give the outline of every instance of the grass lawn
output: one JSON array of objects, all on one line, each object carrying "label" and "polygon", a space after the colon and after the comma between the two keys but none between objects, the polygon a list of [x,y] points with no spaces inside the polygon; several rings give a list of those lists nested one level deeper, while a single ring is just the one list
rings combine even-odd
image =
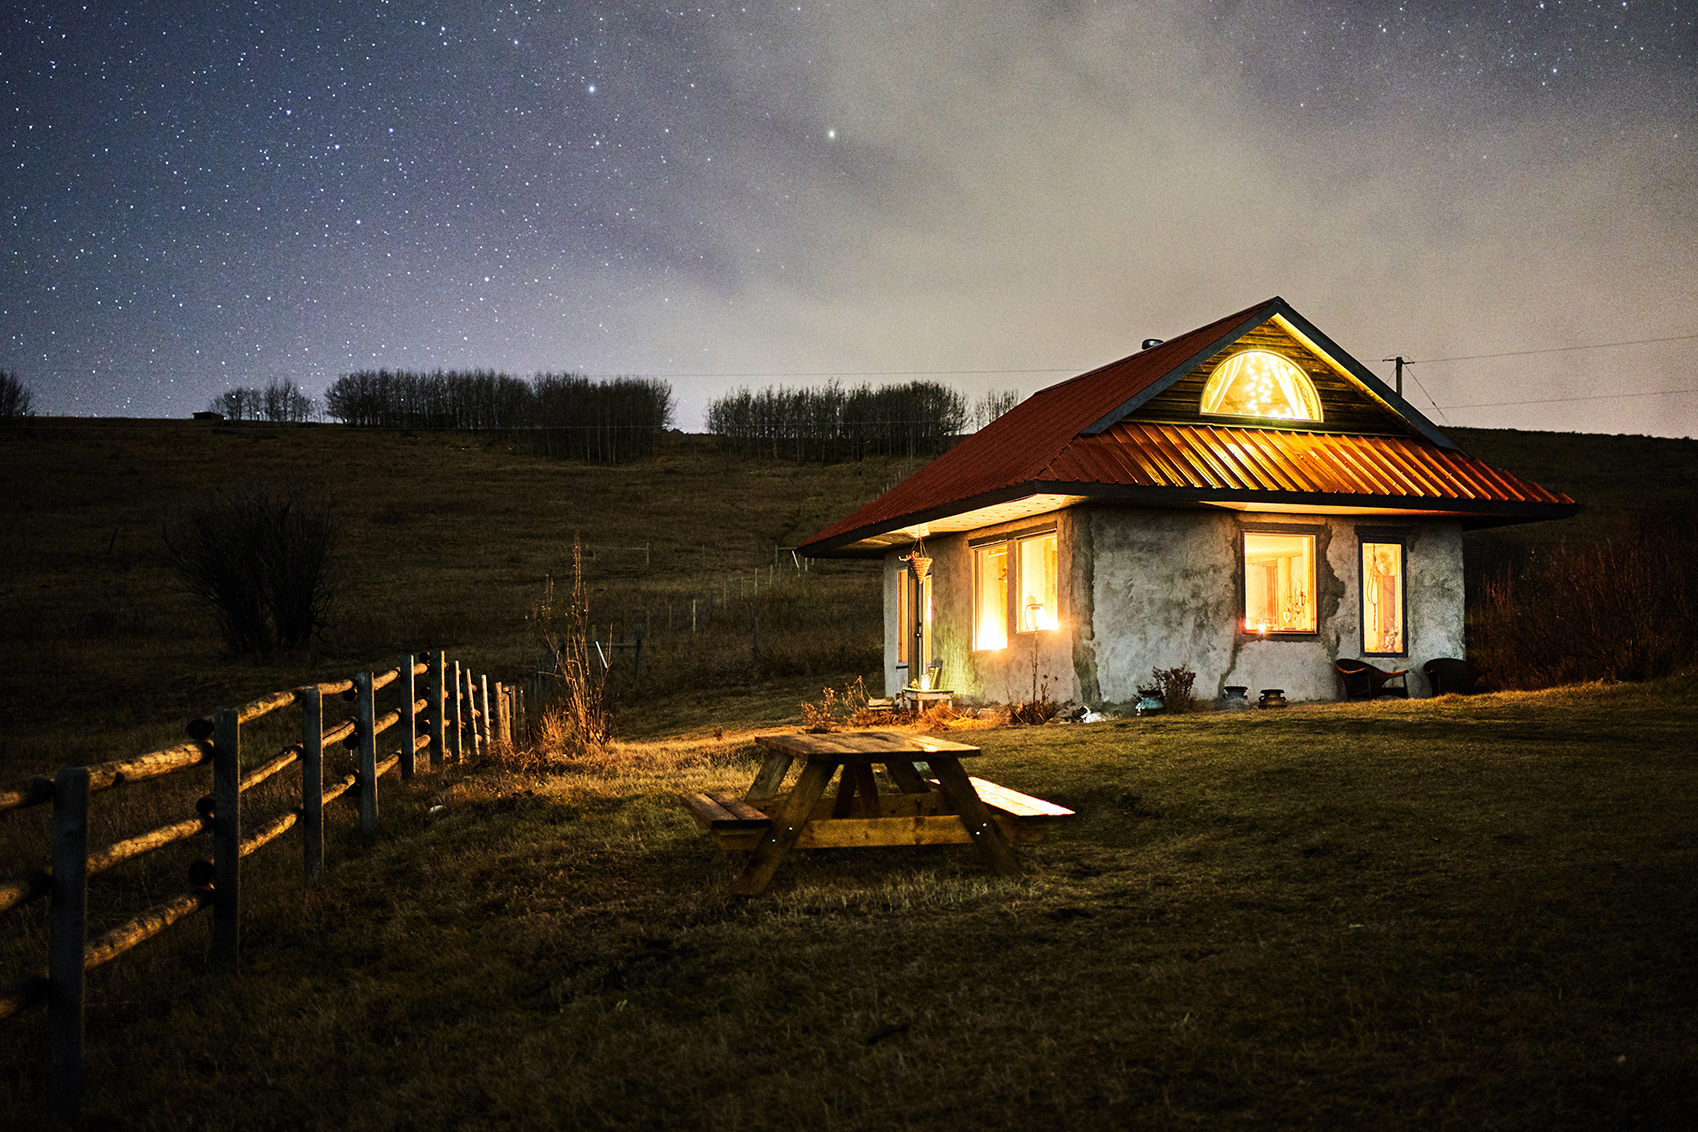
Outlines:
[{"label": "grass lawn", "polygon": [[[694,830],[677,790],[744,787],[757,765],[748,732],[623,743],[604,759],[532,778],[495,768],[420,782],[390,803],[376,839],[343,832],[326,886],[303,896],[290,850],[273,851],[253,882],[240,973],[224,981],[197,971],[203,923],[90,977],[89,1111],[97,1126],[152,1128],[690,1127],[695,1129],[961,1127],[1691,1128],[1698,1094],[1698,873],[1693,832],[1698,826],[1698,694],[1688,680],[1413,702],[1323,706],[959,733],[984,747],[971,772],[1072,807],[1079,817],[1022,853],[1022,876],[991,877],[969,847],[794,853],[763,897],[729,897],[734,864]],[[43,1019],[38,1013],[2,1027],[5,1112],[31,1119],[41,1110]]]}]

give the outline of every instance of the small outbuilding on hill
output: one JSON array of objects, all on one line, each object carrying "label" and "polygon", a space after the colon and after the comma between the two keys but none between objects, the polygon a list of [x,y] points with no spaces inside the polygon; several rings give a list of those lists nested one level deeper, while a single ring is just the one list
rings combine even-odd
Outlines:
[{"label": "small outbuilding on hill", "polygon": [[1041,682],[1051,697],[1096,705],[1133,701],[1155,668],[1190,667],[1204,699],[1233,686],[1283,689],[1288,700],[1337,699],[1336,659],[1351,657],[1409,671],[1410,693],[1427,693],[1418,668],[1427,658],[1464,656],[1463,530],[1564,517],[1579,510],[1574,501],[1467,456],[1404,399],[1277,297],[1037,393],[874,501],[821,531],[799,549],[810,556],[881,557],[885,560],[885,682],[890,695],[938,663],[943,684],[965,699],[1024,701]]}]

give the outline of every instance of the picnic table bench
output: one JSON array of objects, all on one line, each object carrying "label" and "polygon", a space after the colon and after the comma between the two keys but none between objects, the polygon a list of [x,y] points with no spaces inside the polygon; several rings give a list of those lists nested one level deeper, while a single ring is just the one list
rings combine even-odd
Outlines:
[{"label": "picnic table bench", "polygon": [[[1016,870],[1010,844],[1041,839],[1052,822],[1073,816],[1069,809],[964,773],[959,759],[980,754],[979,748],[931,736],[879,731],[850,733],[759,736],[755,741],[769,752],[745,796],[728,791],[687,793],[682,797],[699,826],[723,849],[749,851],[750,857],[732,890],[750,896],[763,890],[791,848],[811,848],[974,844],[987,865],[1002,875]],[[874,763],[883,765],[897,792],[880,792],[873,770]],[[783,781],[796,761],[804,765],[792,790],[782,792]],[[836,796],[827,797],[827,788],[840,768],[842,772]]]}]

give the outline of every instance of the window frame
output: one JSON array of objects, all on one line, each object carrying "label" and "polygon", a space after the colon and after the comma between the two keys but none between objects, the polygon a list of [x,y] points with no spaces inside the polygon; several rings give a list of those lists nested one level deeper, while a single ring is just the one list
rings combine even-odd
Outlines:
[{"label": "window frame", "polygon": [[[1238,586],[1238,615],[1236,623],[1237,637],[1246,640],[1310,640],[1320,636],[1321,623],[1317,591],[1321,548],[1319,534],[1326,529],[1320,524],[1243,523],[1238,532],[1236,570]],[[1257,534],[1308,536],[1311,542],[1309,589],[1310,601],[1314,608],[1314,629],[1270,629],[1266,631],[1251,630],[1248,626],[1248,569],[1246,536]]]},{"label": "window frame", "polygon": [[911,565],[900,560],[896,578],[897,588],[897,622],[895,667],[904,668],[908,666],[916,622],[913,603],[916,597]]},{"label": "window frame", "polygon": [[[1412,530],[1402,527],[1357,527],[1358,635],[1362,656],[1407,658],[1410,653],[1409,583],[1409,547]],[[1363,549],[1368,544],[1394,544],[1400,546],[1400,614],[1399,637],[1403,647],[1400,651],[1372,651],[1367,648],[1366,570]]]},{"label": "window frame", "polygon": [[[1011,647],[1020,639],[1058,631],[1062,626],[1062,588],[1060,576],[1060,553],[1059,524],[1051,524],[1002,534],[971,539],[967,544],[972,558],[972,593],[971,598],[972,652],[999,652]],[[1052,629],[1021,629],[1018,604],[1022,585],[1020,543],[1051,536],[1056,539],[1055,617],[1058,624]],[[981,551],[1001,546],[1007,563],[1007,585],[1002,612],[1005,641],[999,647],[982,646],[979,641],[980,601],[983,585]]]}]

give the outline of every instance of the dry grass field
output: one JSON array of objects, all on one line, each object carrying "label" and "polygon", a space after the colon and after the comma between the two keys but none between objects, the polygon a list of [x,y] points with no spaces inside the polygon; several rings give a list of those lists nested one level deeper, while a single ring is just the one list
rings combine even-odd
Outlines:
[{"label": "dry grass field", "polygon": [[[589,546],[592,620],[648,625],[647,692],[620,703],[619,740],[604,756],[529,774],[487,763],[391,790],[375,836],[338,816],[325,886],[304,892],[291,839],[250,859],[242,966],[229,978],[206,972],[204,916],[90,976],[88,1124],[113,1128],[1008,1127],[1691,1128],[1698,1089],[1698,867],[1691,831],[1698,823],[1698,695],[1691,678],[1422,701],[972,731],[978,774],[1074,808],[1077,819],[1021,853],[1022,875],[996,879],[966,847],[795,853],[761,898],[729,897],[733,865],[694,830],[677,791],[747,786],[759,728],[797,721],[801,698],[877,664],[875,575],[851,562],[784,578],[772,554],[881,490],[907,469],[897,461],[814,467],[728,460],[699,438],[676,438],[654,461],[608,468],[548,462],[472,436],[159,422],[44,420],[0,431],[0,778],[176,743],[185,719],[259,693],[441,646],[496,674],[516,678],[535,663],[530,612],[546,575],[568,576],[573,531]],[[228,482],[288,482],[329,495],[343,524],[341,601],[332,627],[313,652],[266,661],[223,657],[212,622],[181,597],[154,552],[163,517]],[[1608,482],[1595,469],[1638,438],[1459,437],[1470,450],[1606,508],[1692,487],[1693,441],[1654,442]],[[8,1127],[42,1127],[44,1017],[39,1011],[0,1024],[0,1116]],[[142,901],[181,887],[181,877],[144,874],[110,896]],[[41,919],[27,917],[5,955],[40,954]],[[1488,553],[1535,534],[1483,532]],[[680,611],[694,597],[705,631],[689,635]],[[762,653],[752,652],[747,616],[762,613]]]},{"label": "dry grass field", "polygon": [[[627,641],[646,619],[645,668],[650,689],[758,685],[770,677],[876,669],[881,628],[874,566],[823,562],[803,576],[773,554],[882,491],[911,465],[887,458],[821,468],[727,458],[704,438],[674,437],[656,458],[631,465],[601,466],[548,460],[476,434],[357,431],[340,427],[42,418],[0,433],[0,683],[0,778],[118,757],[179,741],[183,720],[270,690],[391,660],[403,651],[445,648],[479,670],[514,681],[535,667],[537,640],[527,618],[548,575],[569,582],[574,534],[586,545],[592,620]],[[190,604],[158,555],[160,533],[167,514],[212,496],[221,484],[283,483],[331,500],[340,528],[340,591],[329,630],[313,651],[264,663],[225,657],[212,618]],[[760,658],[752,657],[750,613],[762,614]],[[630,712],[632,727],[654,726],[644,712]],[[692,599],[701,633],[688,632]]]},{"label": "dry grass field", "polygon": [[[92,1126],[146,1129],[343,1127],[849,1129],[995,1127],[1668,1129],[1690,1127],[1698,1090],[1698,850],[1697,691],[1682,681],[1402,702],[965,732],[986,749],[974,772],[1074,808],[1079,817],[1021,853],[1021,876],[991,877],[969,847],[796,852],[761,898],[729,897],[733,864],[696,831],[675,792],[745,786],[756,767],[748,737],[623,742],[603,758],[531,777],[488,768],[460,778],[419,780],[373,839],[343,833],[326,886],[303,893],[285,850],[250,881],[243,963],[232,979],[203,973],[204,922],[91,977],[90,1063]],[[33,1124],[42,1099],[39,1013],[0,1030],[0,1109]]]}]

